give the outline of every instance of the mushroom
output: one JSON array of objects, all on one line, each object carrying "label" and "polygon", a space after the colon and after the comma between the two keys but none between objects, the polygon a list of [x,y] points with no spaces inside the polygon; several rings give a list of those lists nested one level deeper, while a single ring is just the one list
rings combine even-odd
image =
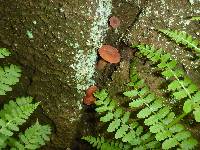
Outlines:
[{"label": "mushroom", "polygon": [[116,28],[120,26],[120,19],[118,17],[114,16],[113,16],[109,19],[109,23],[111,27],[115,29]]},{"label": "mushroom", "polygon": [[86,95],[83,99],[83,103],[87,105],[91,105],[95,103],[96,99],[93,95],[94,93],[97,89],[97,88],[95,85],[90,87],[86,90]]},{"label": "mushroom", "polygon": [[103,59],[101,59],[97,62],[96,67],[96,68],[100,71],[104,70],[108,62],[107,62]]},{"label": "mushroom", "polygon": [[117,49],[109,45],[103,45],[98,51],[101,57],[106,61],[110,63],[119,63],[120,61],[120,55]]},{"label": "mushroom", "polygon": [[85,96],[83,100],[83,103],[87,105],[91,105],[95,103],[96,99],[94,96]]},{"label": "mushroom", "polygon": [[93,85],[94,86],[90,86],[86,91],[86,95],[88,96],[92,96],[97,89],[97,86]]}]

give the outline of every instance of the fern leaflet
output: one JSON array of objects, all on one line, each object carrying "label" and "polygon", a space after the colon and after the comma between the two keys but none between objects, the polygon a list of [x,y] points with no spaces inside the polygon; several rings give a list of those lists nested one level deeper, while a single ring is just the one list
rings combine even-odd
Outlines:
[{"label": "fern leaflet", "polygon": [[47,125],[40,125],[38,121],[36,123],[29,128],[23,133],[20,133],[19,136],[19,140],[11,137],[8,140],[8,144],[11,148],[11,150],[24,150],[29,149],[33,150],[37,149],[41,146],[45,145],[45,142],[50,140],[49,137],[49,136],[51,133],[51,128]]},{"label": "fern leaflet", "polygon": [[21,69],[19,67],[12,64],[9,66],[0,67],[0,95],[5,95],[7,91],[11,91],[12,90],[11,85],[15,85],[18,81],[19,83],[19,78],[21,75]]},{"label": "fern leaflet", "polygon": [[[131,80],[131,87],[133,87],[135,92],[133,92],[138,94],[136,95],[135,93],[132,102],[128,103],[131,108],[138,109],[137,117],[142,119],[146,119],[144,121],[145,125],[149,126],[149,129],[151,133],[155,134],[155,136],[156,140],[162,142],[162,149],[169,149],[178,146],[182,149],[184,147],[180,144],[187,142],[187,140],[193,139],[192,138],[190,132],[185,129],[183,125],[179,124],[180,118],[176,119],[175,113],[170,110],[170,107],[166,106],[163,103],[164,99],[157,96],[149,90],[147,86],[142,82],[138,81],[140,80],[137,76],[136,70],[132,69],[131,70],[131,74],[132,78],[134,75],[134,80]],[[196,141],[191,149],[195,147],[197,145],[197,141]],[[138,89],[138,82],[140,82],[141,83]],[[135,83],[136,87],[134,85]]]},{"label": "fern leaflet", "polygon": [[187,34],[186,32],[180,31],[175,30],[175,31],[160,29],[159,31],[165,34],[175,41],[176,43],[180,44],[180,43],[188,47],[189,48],[194,49],[199,55],[200,53],[200,48],[198,47],[199,43],[198,40],[192,38],[192,36]]},{"label": "fern leaflet", "polygon": [[4,48],[0,48],[0,58],[6,58],[4,57],[10,56],[11,53],[10,53],[8,49]]},{"label": "fern leaflet", "polygon": [[19,127],[18,126],[22,125],[24,123],[37,107],[39,103],[32,104],[32,98],[30,97],[24,97],[20,98],[17,98],[15,103],[14,101],[10,100],[8,104],[5,104],[3,109],[0,112],[0,148],[7,146],[5,144],[6,140],[14,134],[14,131],[19,131]]},{"label": "fern leaflet", "polygon": [[[199,116],[197,112],[198,112],[200,111],[200,92],[197,87],[184,73],[184,71],[176,68],[176,60],[173,59],[169,53],[166,54],[162,49],[156,50],[153,46],[143,45],[138,45],[137,48],[139,49],[140,53],[149,58],[153,63],[157,64],[158,68],[163,72],[161,74],[168,80],[171,82],[168,86],[168,90],[172,93],[173,97],[178,100],[186,99],[183,109],[186,114],[192,112],[192,110],[196,121],[200,122],[200,114]],[[159,58],[158,56],[156,60],[154,57],[155,55],[159,55]],[[147,56],[152,56],[150,57]]]}]

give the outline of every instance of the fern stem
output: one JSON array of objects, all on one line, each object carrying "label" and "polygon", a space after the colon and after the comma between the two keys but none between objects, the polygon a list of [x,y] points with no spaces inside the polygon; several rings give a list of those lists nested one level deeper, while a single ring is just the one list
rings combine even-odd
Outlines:
[{"label": "fern stem", "polygon": [[188,115],[188,113],[184,113],[186,112],[182,113],[179,117],[175,119],[168,125],[165,127],[169,128],[176,124],[187,115]]},{"label": "fern stem", "polygon": [[180,81],[176,75],[173,71],[172,69],[167,66],[168,68],[173,74],[176,79],[180,84],[182,87],[186,92],[189,98],[192,99],[192,97],[188,90],[186,89],[182,82],[180,82]]}]

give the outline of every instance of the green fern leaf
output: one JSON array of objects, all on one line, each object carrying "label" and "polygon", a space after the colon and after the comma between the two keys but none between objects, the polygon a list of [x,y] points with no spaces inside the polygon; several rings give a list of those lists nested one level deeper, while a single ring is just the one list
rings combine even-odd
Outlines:
[{"label": "green fern leaf", "polygon": [[133,143],[133,139],[137,138],[136,137],[136,132],[133,130],[130,131],[122,137],[122,141],[124,142]]},{"label": "green fern leaf", "polygon": [[124,125],[121,126],[117,131],[115,135],[115,138],[118,139],[123,137],[126,133],[127,130],[128,132],[129,126],[124,124]]},{"label": "green fern leaf", "polygon": [[116,118],[120,118],[122,116],[123,112],[122,108],[116,108],[116,111],[114,113],[114,117]]},{"label": "green fern leaf", "polygon": [[186,113],[188,113],[192,111],[193,107],[193,102],[191,100],[187,100],[187,102],[186,100],[183,107],[183,111]]},{"label": "green fern leaf", "polygon": [[190,138],[181,142],[180,147],[184,150],[191,150],[195,148],[197,146],[198,142],[198,141],[192,138]]},{"label": "green fern leaf", "polygon": [[132,91],[127,91],[123,93],[124,95],[128,97],[132,97],[137,96],[138,92],[137,90],[130,90]]},{"label": "green fern leaf", "polygon": [[[102,91],[98,91],[94,93],[94,96],[100,100],[100,101],[103,101],[107,98],[108,94],[106,91],[107,90],[100,90]],[[94,104],[98,105],[98,103],[96,103]],[[102,102],[102,103],[100,105],[104,103]]]},{"label": "green fern leaf", "polygon": [[184,130],[184,126],[181,124],[177,124],[173,125],[173,126],[169,128],[169,131],[173,133],[180,132]]},{"label": "green fern leaf", "polygon": [[183,141],[188,138],[191,137],[191,133],[188,131],[184,131],[186,130],[179,132],[173,137],[177,139],[177,141]]},{"label": "green fern leaf", "polygon": [[[30,97],[23,97],[21,98],[17,98],[15,102],[11,100],[10,100],[8,104],[5,104],[3,109],[0,112],[0,132],[0,136],[3,136],[4,142],[11,136],[13,135],[14,131],[19,131],[19,127],[18,126],[23,124],[33,112],[37,107],[39,103],[33,104],[32,103],[32,98]],[[3,141],[1,146],[0,144],[0,147],[4,146],[3,145]]]},{"label": "green fern leaf", "polygon": [[193,112],[195,119],[197,122],[200,122],[200,106],[198,106],[198,108],[197,106]]},{"label": "green fern leaf", "polygon": [[[35,148],[36,149],[40,147],[41,146],[45,145],[45,142],[50,140],[49,137],[49,136],[51,133],[51,128],[47,125],[43,125],[43,126],[39,124],[38,120],[36,123],[29,128],[27,129],[26,130],[24,134],[20,134],[19,138],[20,138],[22,143],[25,144],[25,148],[31,149]],[[26,141],[30,142],[26,145]],[[26,137],[26,140],[21,140],[24,139],[25,139]]]},{"label": "green fern leaf", "polygon": [[191,99],[192,99],[192,101],[198,105],[200,104],[200,91],[197,92],[193,95]]},{"label": "green fern leaf", "polygon": [[132,108],[136,107],[135,108],[139,107],[143,105],[144,101],[142,98],[139,98],[135,100],[130,103],[129,104],[130,107]]},{"label": "green fern leaf", "polygon": [[199,21],[200,20],[200,16],[194,16],[190,19],[192,20],[196,20]]},{"label": "green fern leaf", "polygon": [[173,95],[175,98],[175,99],[180,100],[187,97],[188,96],[186,92],[184,91],[186,90],[179,90],[181,91],[174,92]]},{"label": "green fern leaf", "polygon": [[172,133],[167,130],[163,130],[165,131],[159,132],[157,133],[155,137],[157,141],[162,141],[172,136],[171,134]]},{"label": "green fern leaf", "polygon": [[158,133],[164,131],[164,127],[162,123],[158,123],[150,127],[150,132],[154,133]]},{"label": "green fern leaf", "polygon": [[168,36],[176,42],[176,43],[185,45],[186,46],[189,48],[193,49],[198,53],[200,53],[200,48],[198,48],[198,40],[192,38],[192,36],[187,34],[186,32],[180,31],[180,32],[176,30],[175,31],[167,30],[161,30],[163,29],[159,30],[160,31]]},{"label": "green fern leaf", "polygon": [[179,144],[178,143],[178,142],[176,138],[170,138],[166,140],[162,143],[162,148],[165,149],[169,149],[174,147]]},{"label": "green fern leaf", "polygon": [[11,64],[10,66],[5,66],[4,68],[0,67],[0,95],[5,95],[7,91],[11,91],[12,90],[11,85],[15,85],[18,81],[19,83],[19,79],[21,75],[21,69],[17,66]]},{"label": "green fern leaf", "polygon": [[4,58],[8,56],[10,56],[10,54],[11,54],[9,50],[5,48],[0,48],[0,58]]},{"label": "green fern leaf", "polygon": [[177,80],[175,80],[171,82],[168,86],[168,90],[170,91],[174,91],[181,88],[181,85],[179,81]]},{"label": "green fern leaf", "polygon": [[120,119],[116,119],[114,120],[110,123],[108,128],[107,129],[108,132],[113,132],[120,127],[121,121]]},{"label": "green fern leaf", "polygon": [[120,142],[111,141],[107,140],[102,137],[98,137],[86,136],[87,137],[82,137],[82,139],[90,143],[92,146],[98,148],[96,149],[105,150],[112,150],[110,149],[115,150],[126,150],[130,149],[130,145],[124,144]]},{"label": "green fern leaf", "polygon": [[171,112],[167,115],[168,116],[161,121],[166,125],[170,124],[175,118],[175,116],[174,112]]},{"label": "green fern leaf", "polygon": [[172,73],[171,69],[166,69],[166,70],[162,72],[162,75],[166,77],[166,78],[170,78],[174,76],[173,71]]},{"label": "green fern leaf", "polygon": [[129,112],[125,112],[122,118],[121,119],[123,124],[127,123],[129,119],[131,113]]},{"label": "green fern leaf", "polygon": [[100,118],[100,121],[104,122],[108,122],[112,120],[114,117],[113,113],[109,112],[106,114],[106,115]]},{"label": "green fern leaf", "polygon": [[138,118],[145,118],[149,116],[152,112],[150,108],[146,107],[140,111],[137,115]]}]

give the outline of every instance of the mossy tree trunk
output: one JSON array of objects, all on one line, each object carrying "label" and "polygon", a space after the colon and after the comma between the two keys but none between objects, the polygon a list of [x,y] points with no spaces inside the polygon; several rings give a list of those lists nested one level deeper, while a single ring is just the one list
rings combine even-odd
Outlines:
[{"label": "mossy tree trunk", "polygon": [[45,115],[51,119],[55,125],[55,131],[52,138],[52,144],[58,146],[53,148],[54,149],[71,147],[76,131],[77,125],[81,116],[81,100],[83,95],[83,91],[90,85],[94,83],[92,79],[94,71],[94,64],[96,60],[96,50],[100,45],[107,29],[107,19],[111,12],[112,5],[110,0],[33,0],[28,0],[24,1],[20,0],[1,0],[0,10],[1,12],[0,30],[1,46],[10,48],[16,55],[17,61],[22,67],[24,71],[23,79],[27,73],[26,71],[31,69],[33,73],[28,75],[29,81],[27,88],[28,94],[32,96],[38,101],[40,101]]}]

